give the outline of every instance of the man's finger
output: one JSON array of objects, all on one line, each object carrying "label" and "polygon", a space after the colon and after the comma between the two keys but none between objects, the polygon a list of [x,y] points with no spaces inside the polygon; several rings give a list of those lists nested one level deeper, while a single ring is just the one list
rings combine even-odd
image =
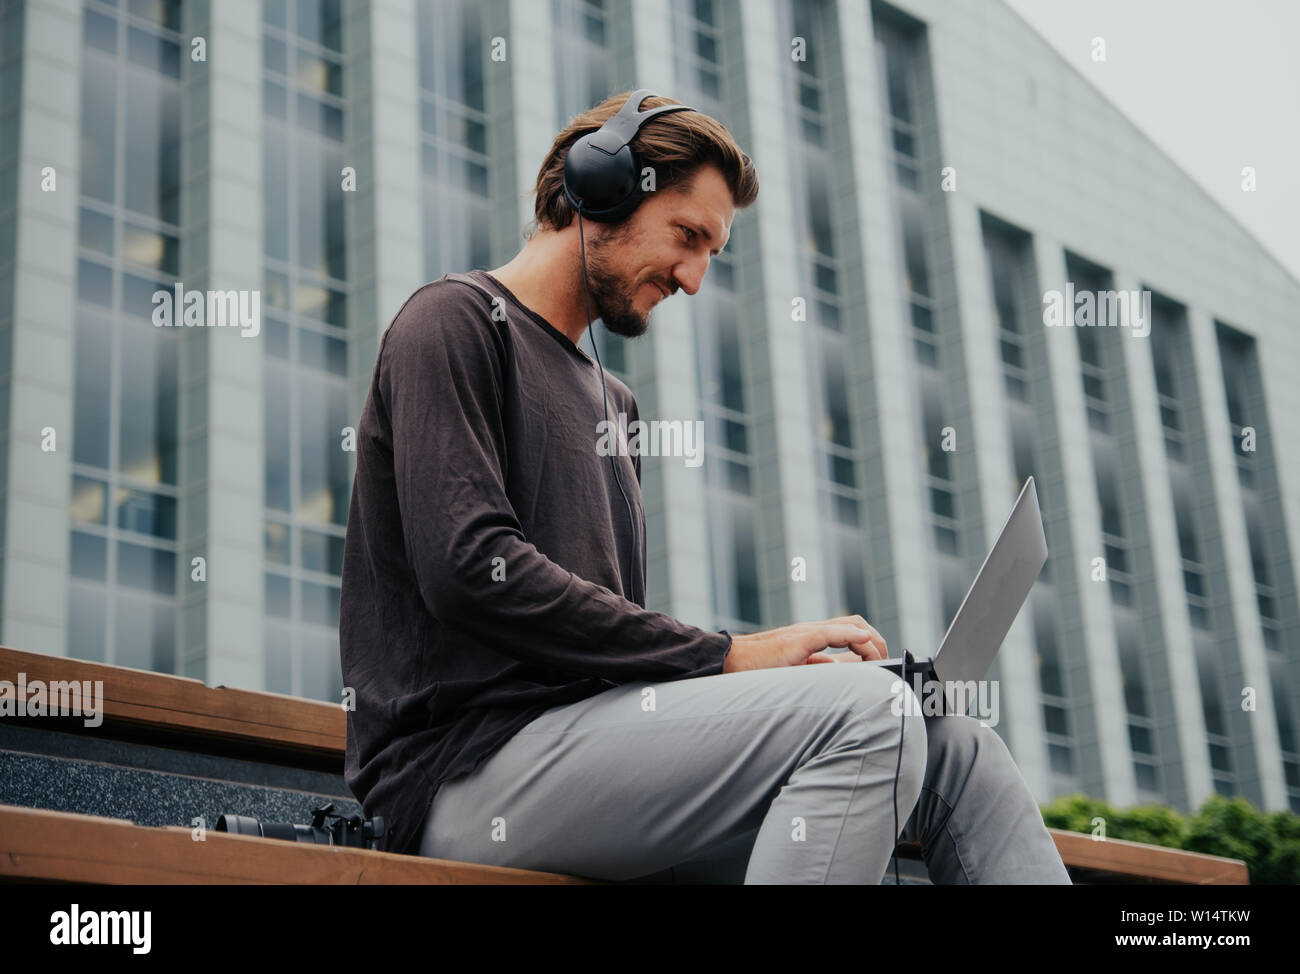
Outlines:
[{"label": "man's finger", "polygon": [[888,658],[888,649],[886,640],[873,626],[859,615],[837,617],[828,621],[838,624],[846,623],[861,629],[865,628],[874,638],[875,643],[882,653],[881,658]]},{"label": "man's finger", "polygon": [[887,650],[879,639],[874,636],[867,636],[860,640],[849,643],[849,649],[859,657],[866,660],[883,660],[888,658]]},{"label": "man's finger", "polygon": [[848,648],[868,660],[888,658],[888,651],[883,639],[874,628],[856,623],[832,623],[824,625],[819,631],[811,631],[807,637],[811,642],[808,649],[828,647]]}]

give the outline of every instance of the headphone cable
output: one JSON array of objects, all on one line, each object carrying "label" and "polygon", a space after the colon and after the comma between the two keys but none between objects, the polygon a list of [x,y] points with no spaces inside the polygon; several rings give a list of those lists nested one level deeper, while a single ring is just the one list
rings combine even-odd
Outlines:
[{"label": "headphone cable", "polygon": [[[629,556],[629,584],[632,596],[632,601],[636,601],[635,572],[636,526],[629,500],[622,484],[612,451],[609,457],[614,476],[628,513],[632,547]],[[585,256],[585,242],[582,216],[580,206],[576,211],[579,226],[583,284],[586,319],[589,325],[592,319],[587,280],[587,266]],[[597,340],[592,332],[591,337],[592,348],[595,353],[601,378],[602,404],[605,422],[608,426],[608,405],[603,366],[600,362]]]},{"label": "headphone cable", "polygon": [[901,885],[899,878],[898,855],[898,836],[899,838],[897,791],[899,774],[901,769],[901,759],[903,748],[907,701],[906,693],[907,689],[906,677],[907,671],[907,654],[905,650],[901,662],[902,691],[901,696],[903,701],[902,716],[900,723],[900,741],[893,790],[893,834],[895,839],[893,860],[896,885]]}]

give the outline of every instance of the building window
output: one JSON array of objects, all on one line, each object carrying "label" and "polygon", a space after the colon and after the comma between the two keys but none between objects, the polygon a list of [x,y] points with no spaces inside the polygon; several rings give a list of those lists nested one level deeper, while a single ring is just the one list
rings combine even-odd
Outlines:
[{"label": "building window", "polygon": [[133,4],[123,9],[90,1],[83,8],[80,186],[72,481],[69,596],[68,656],[169,673],[176,670],[181,405],[179,387],[183,356],[178,331],[153,326],[154,292],[172,292],[178,273],[182,226],[180,145],[185,119],[181,94],[187,60],[182,58],[181,11],[178,3]]},{"label": "building window", "polygon": [[338,702],[342,687],[337,640],[342,545],[351,490],[352,462],[340,442],[341,430],[351,422],[347,396],[350,282],[345,199],[339,178],[346,161],[343,140],[349,72],[340,0],[300,0],[292,4],[269,3],[265,5],[262,42],[264,171],[263,314],[266,336],[264,375],[264,486],[266,690]]},{"label": "building window", "polygon": [[435,280],[447,273],[491,268],[492,197],[489,182],[490,163],[489,124],[485,79],[486,42],[480,5],[468,0],[419,0],[416,6],[420,57],[420,83],[423,223],[426,279]]}]

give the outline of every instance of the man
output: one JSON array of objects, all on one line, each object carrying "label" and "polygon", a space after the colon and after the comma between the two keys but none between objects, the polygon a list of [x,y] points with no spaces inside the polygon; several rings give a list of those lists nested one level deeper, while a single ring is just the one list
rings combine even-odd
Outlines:
[{"label": "man", "polygon": [[[657,187],[619,224],[578,223],[564,188],[564,157],[577,138],[598,128],[629,100],[626,92],[575,118],[556,138],[537,178],[536,228],[518,255],[501,268],[426,284],[407,301],[383,336],[359,429],[358,459],[345,548],[340,634],[344,681],[356,691],[356,709],[348,713],[346,780],[368,813],[385,816],[390,851],[623,880],[669,877],[756,883],[880,883],[894,845],[894,787],[903,839],[919,840],[937,882],[1069,882],[1041,816],[997,734],[968,717],[921,718],[918,706],[895,712],[894,677],[877,667],[811,665],[886,657],[886,642],[862,617],[851,616],[745,635],[705,631],[645,608],[645,546],[639,454],[603,455],[597,447],[601,412],[638,419],[637,402],[624,382],[602,373],[577,344],[594,316],[619,335],[643,335],[652,308],[680,290],[693,296],[729,235],[735,212],[758,196],[755,168],[721,124],[701,112],[675,111],[646,121],[631,143],[641,163],[653,171]],[[584,248],[592,319],[582,283]],[[655,95],[643,107],[677,103]]]}]

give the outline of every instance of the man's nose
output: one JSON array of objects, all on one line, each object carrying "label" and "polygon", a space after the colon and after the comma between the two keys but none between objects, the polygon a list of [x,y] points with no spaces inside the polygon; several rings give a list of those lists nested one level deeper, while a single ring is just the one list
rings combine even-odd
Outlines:
[{"label": "man's nose", "polygon": [[699,289],[707,269],[709,258],[706,254],[697,259],[678,264],[674,269],[673,277],[681,288],[689,295],[694,295]]}]

